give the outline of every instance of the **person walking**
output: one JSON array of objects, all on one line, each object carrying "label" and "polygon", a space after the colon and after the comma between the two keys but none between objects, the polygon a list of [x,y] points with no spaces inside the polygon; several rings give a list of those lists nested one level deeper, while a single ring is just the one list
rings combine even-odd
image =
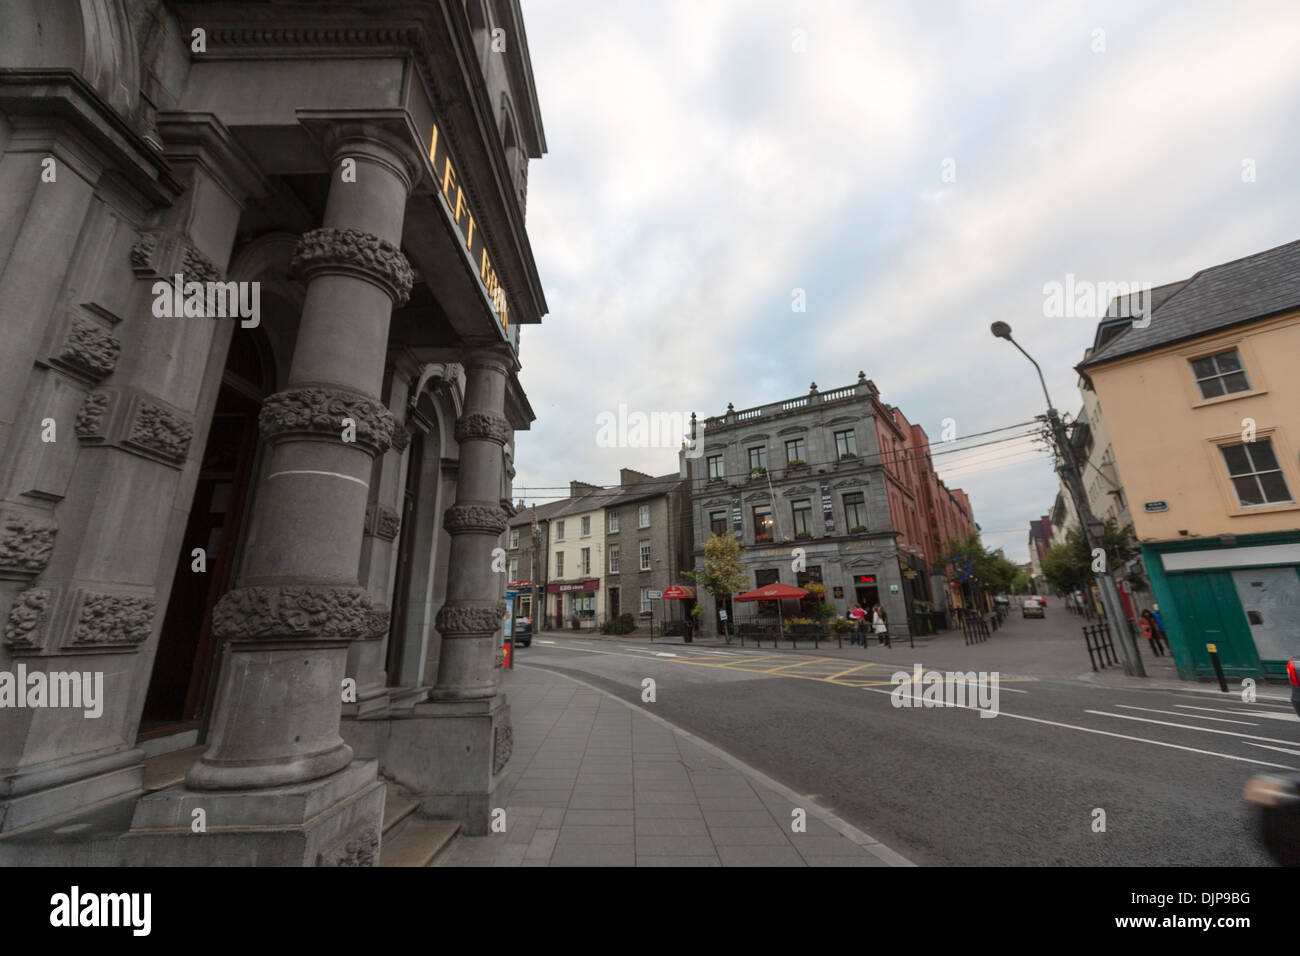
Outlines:
[{"label": "person walking", "polygon": [[887,647],[891,646],[889,638],[887,619],[883,608],[878,604],[873,607],[872,618],[872,626],[878,638],[878,643]]},{"label": "person walking", "polygon": [[861,604],[857,604],[848,612],[852,623],[851,644],[860,644],[865,647],[866,641],[864,626],[866,615],[866,611],[862,608]]},{"label": "person walking", "polygon": [[1145,609],[1140,616],[1140,625],[1143,635],[1148,641],[1154,656],[1158,657],[1162,656],[1157,627],[1151,611]]},{"label": "person walking", "polygon": [[1163,620],[1159,610],[1158,604],[1154,604],[1151,610],[1151,617],[1156,629],[1156,635],[1155,639],[1161,643],[1166,653],[1171,653],[1167,635],[1163,624]]}]

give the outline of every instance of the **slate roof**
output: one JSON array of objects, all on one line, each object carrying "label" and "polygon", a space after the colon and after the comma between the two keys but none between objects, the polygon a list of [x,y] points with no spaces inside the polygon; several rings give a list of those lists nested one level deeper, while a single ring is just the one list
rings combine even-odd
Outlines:
[{"label": "slate roof", "polygon": [[1081,371],[1121,358],[1203,336],[1222,329],[1300,308],[1300,244],[1299,240],[1257,254],[1201,270],[1161,303],[1160,297],[1153,294],[1155,308],[1147,328],[1127,328],[1077,367]]}]

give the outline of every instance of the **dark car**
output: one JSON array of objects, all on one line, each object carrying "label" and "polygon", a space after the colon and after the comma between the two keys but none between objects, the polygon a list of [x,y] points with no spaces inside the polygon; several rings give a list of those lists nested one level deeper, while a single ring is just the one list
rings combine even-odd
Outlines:
[{"label": "dark car", "polygon": [[522,617],[516,619],[513,626],[513,643],[517,646],[530,647],[532,638],[532,630],[530,618]]}]

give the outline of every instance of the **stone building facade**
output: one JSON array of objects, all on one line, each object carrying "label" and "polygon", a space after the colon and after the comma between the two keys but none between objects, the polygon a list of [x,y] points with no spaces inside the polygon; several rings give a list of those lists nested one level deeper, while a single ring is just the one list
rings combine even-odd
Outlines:
[{"label": "stone building facade", "polygon": [[[931,587],[934,580],[943,581],[943,534],[955,535],[975,528],[966,496],[955,488],[951,493],[935,478],[925,433],[880,400],[878,388],[860,372],[857,384],[822,392],[814,386],[804,395],[699,420],[691,451],[682,451],[682,464],[690,484],[695,566],[703,566],[705,541],[713,534],[737,533],[750,588],[778,582],[798,586],[817,580],[826,587],[826,599],[841,617],[855,604],[884,606],[892,634],[907,635],[915,600],[944,606],[945,590]],[[770,609],[752,604],[720,608],[710,594],[699,593],[703,620],[719,622],[719,610],[727,610],[729,621],[751,622]],[[936,503],[940,488],[944,493],[942,521]],[[785,613],[800,613],[791,601]]]},{"label": "stone building facade", "polygon": [[[0,707],[0,861],[95,863],[368,865],[378,857],[386,788],[397,782],[418,799],[421,812],[483,833],[512,747],[508,705],[498,686],[505,575],[491,570],[510,512],[513,435],[534,417],[518,381],[518,330],[547,311],[523,222],[527,162],[546,151],[517,0],[340,3],[168,2],[161,0],[13,0],[0,41],[0,621],[0,673],[79,673],[102,682],[102,714],[55,706]],[[182,783],[145,792],[145,758],[200,745]],[[106,806],[114,811],[81,842],[52,836],[54,830]],[[196,839],[191,822],[201,809],[209,830]]]}]

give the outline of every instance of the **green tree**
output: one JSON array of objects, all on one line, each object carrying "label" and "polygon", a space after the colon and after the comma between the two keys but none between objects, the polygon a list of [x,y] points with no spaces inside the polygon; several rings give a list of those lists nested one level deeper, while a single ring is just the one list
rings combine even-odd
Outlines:
[{"label": "green tree", "polygon": [[[1064,593],[1088,588],[1094,581],[1094,557],[1080,528],[1074,527],[1067,532],[1065,541],[1051,545],[1043,562],[1043,572],[1048,581]],[[1134,540],[1132,525],[1121,530],[1113,517],[1103,525],[1102,542],[1105,560],[1102,570],[1107,573],[1118,571],[1139,552]],[[1142,577],[1139,571],[1128,576],[1131,584]]]},{"label": "green tree", "polygon": [[716,604],[720,606],[734,593],[743,590],[748,582],[748,576],[741,561],[741,552],[738,537],[732,532],[727,532],[722,535],[712,535],[704,544],[704,565],[691,572],[682,572],[683,576],[713,596]]},{"label": "green tree", "polygon": [[[946,550],[939,558],[941,563],[953,566],[955,576],[950,580],[961,580],[968,584],[972,594],[982,590],[995,594],[1013,591],[1018,576],[1024,577],[1022,570],[999,549],[990,551],[983,543],[978,532],[971,532],[963,536],[949,540]],[[973,577],[967,578],[960,577],[967,569]]]}]

